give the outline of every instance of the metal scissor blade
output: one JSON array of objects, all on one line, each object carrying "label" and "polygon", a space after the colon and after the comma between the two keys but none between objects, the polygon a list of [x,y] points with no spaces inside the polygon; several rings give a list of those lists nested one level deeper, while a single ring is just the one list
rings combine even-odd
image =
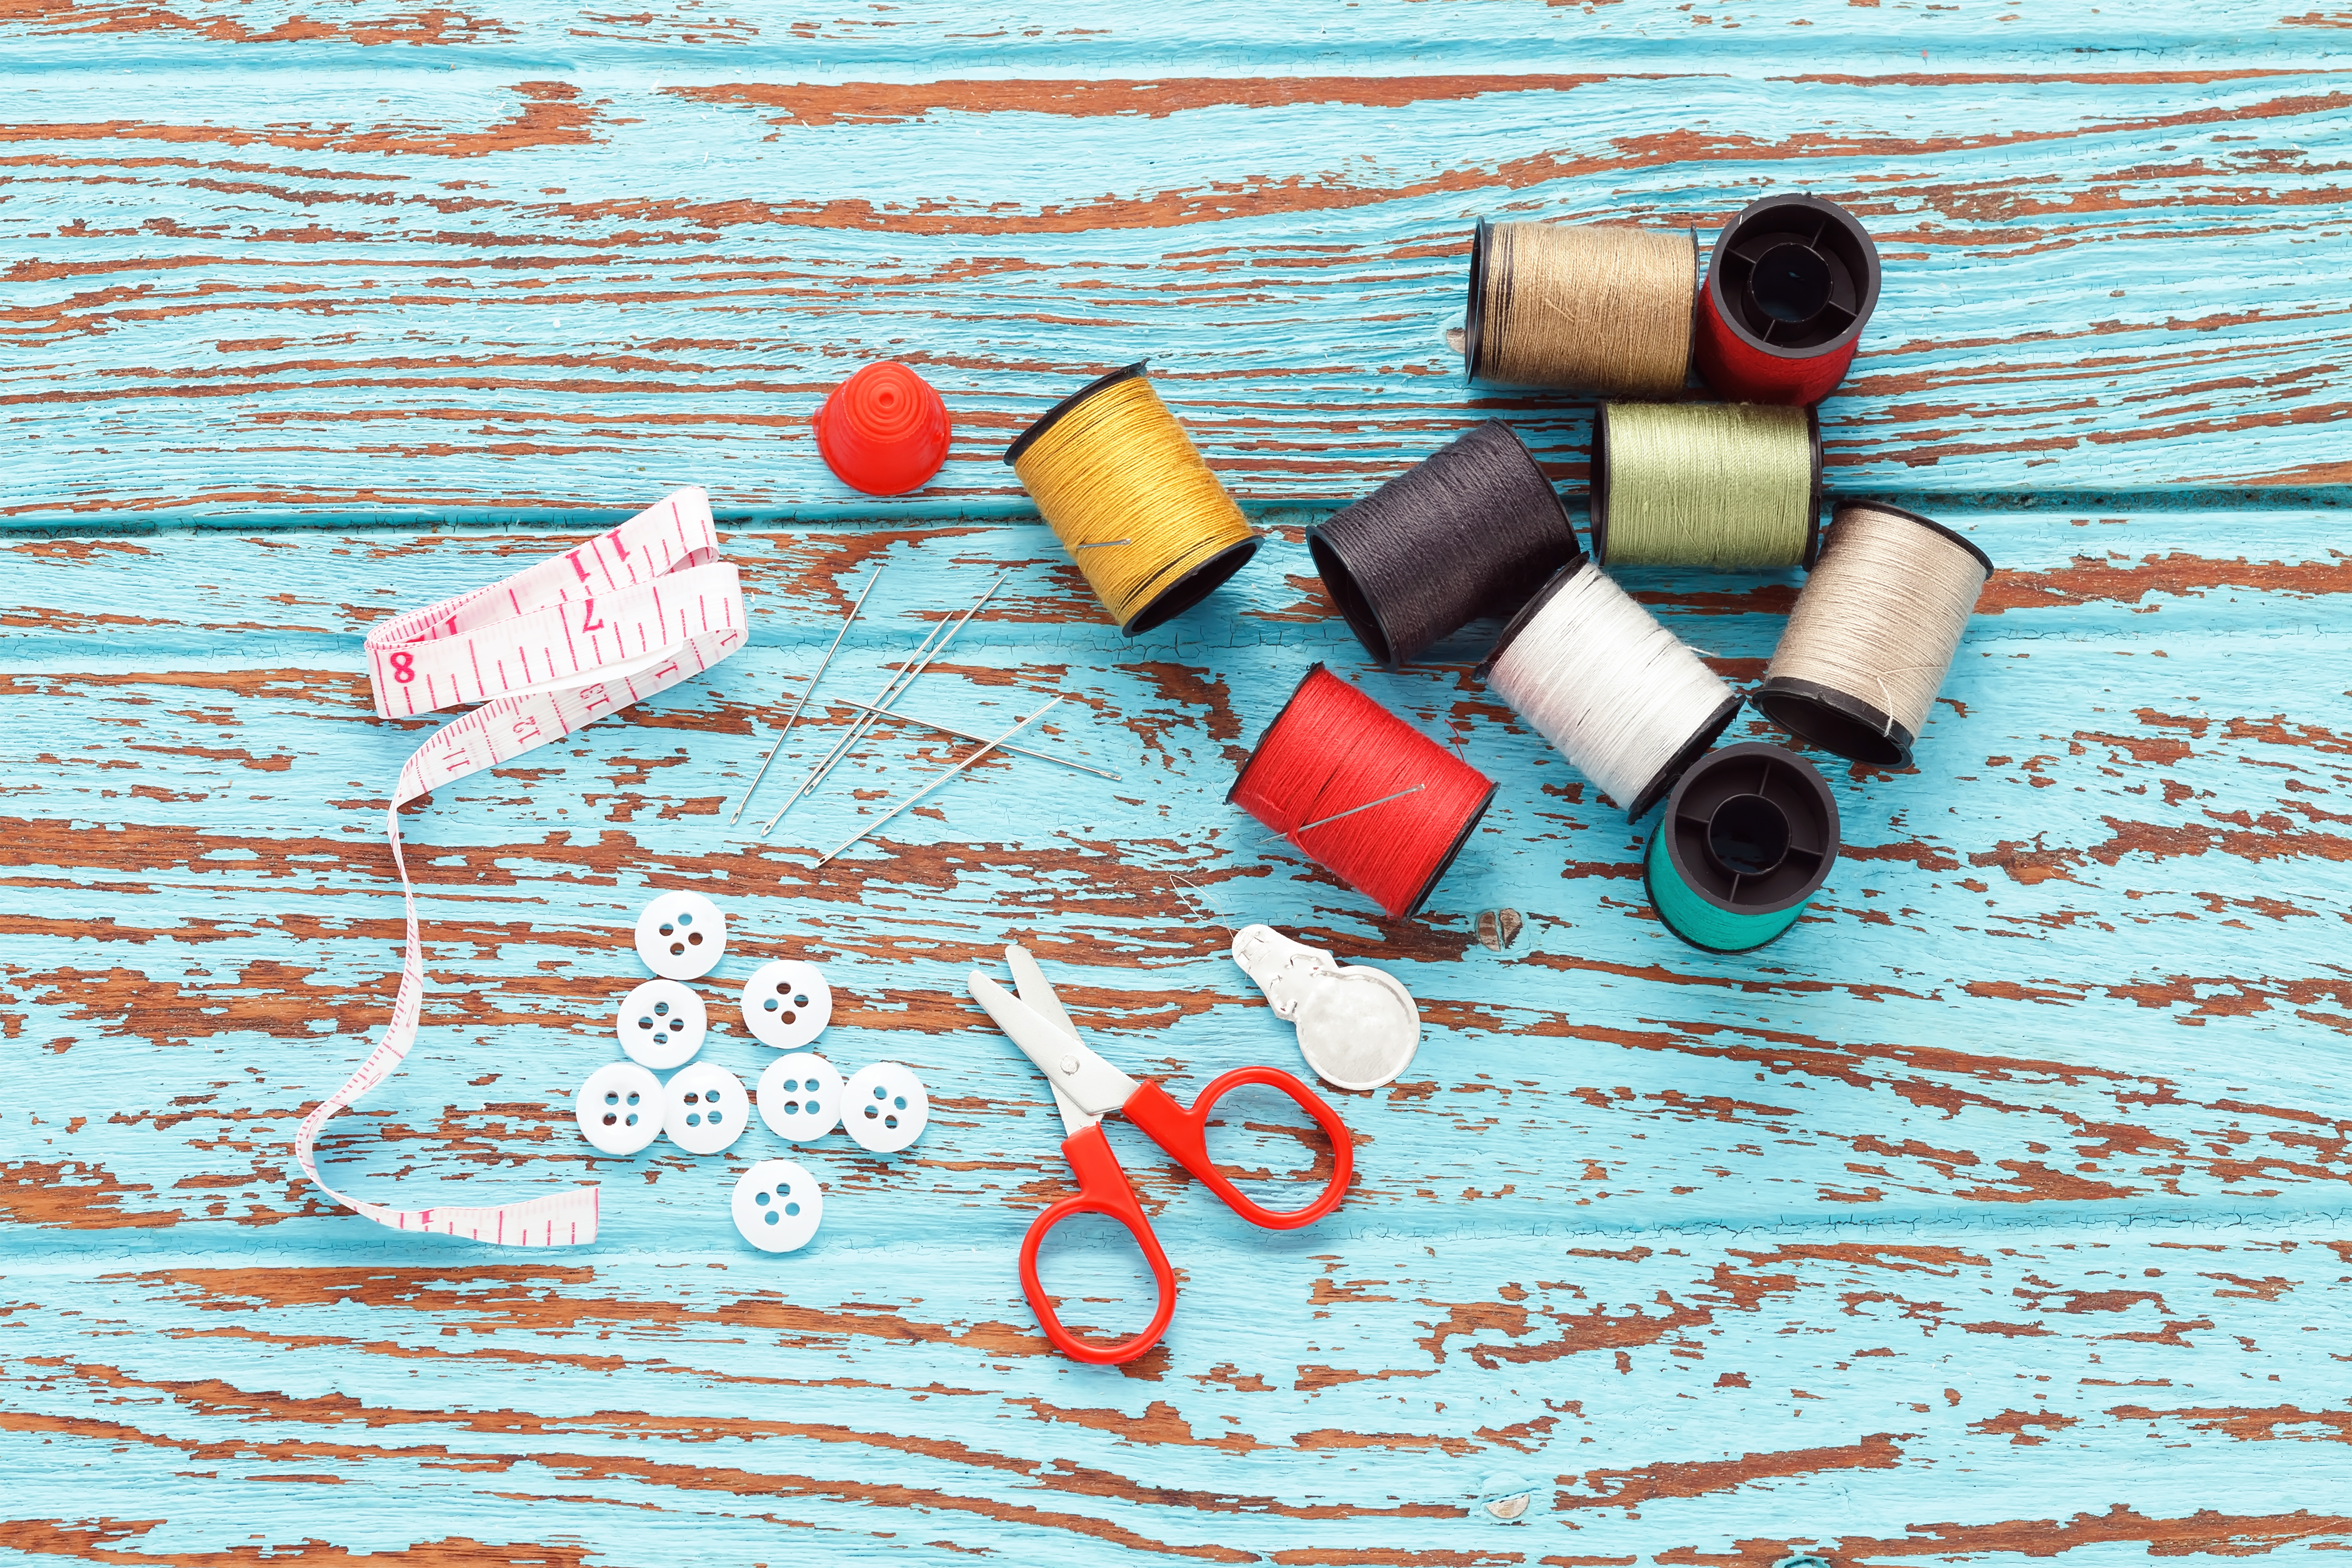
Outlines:
[{"label": "metal scissor blade", "polygon": [[1104,1115],[1123,1106],[1139,1086],[1076,1039],[1075,1032],[1065,1032],[989,976],[975,970],[968,976],[968,988],[1013,1044],[1045,1075],[1064,1112],[1066,1126],[1073,1132],[1095,1124]]},{"label": "metal scissor blade", "polygon": [[[1022,1002],[1039,1016],[1075,1041],[1079,1039],[1075,1026],[1033,955],[1017,944],[1008,944],[1004,952],[1015,982],[1015,990]],[[1049,1088],[1065,1125],[1066,1137],[1098,1124],[1100,1118],[1086,1113],[1052,1079],[1049,1072]]]},{"label": "metal scissor blade", "polygon": [[1008,944],[1004,951],[1015,981],[1015,989],[1020,999],[1046,1021],[1074,1040],[1080,1039],[1076,1029],[1059,1002],[1058,997],[1032,954],[1017,944]]}]

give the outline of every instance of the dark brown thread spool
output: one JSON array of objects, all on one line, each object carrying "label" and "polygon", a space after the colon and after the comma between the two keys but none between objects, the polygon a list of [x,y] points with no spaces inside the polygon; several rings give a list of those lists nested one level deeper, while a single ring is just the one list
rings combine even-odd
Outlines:
[{"label": "dark brown thread spool", "polygon": [[1559,496],[1517,435],[1500,422],[1488,420],[1308,531],[1308,550],[1333,601],[1373,659],[1395,668],[1483,615],[1507,614],[1580,552],[1576,531]]}]

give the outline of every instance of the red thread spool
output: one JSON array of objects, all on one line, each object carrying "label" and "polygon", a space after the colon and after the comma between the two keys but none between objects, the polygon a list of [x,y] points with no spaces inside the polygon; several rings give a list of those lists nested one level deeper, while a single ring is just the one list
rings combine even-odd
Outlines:
[{"label": "red thread spool", "polygon": [[881,362],[862,367],[830,394],[814,419],[819,450],[828,468],[845,483],[868,495],[897,495],[920,487],[938,472],[948,452],[952,426],[940,395],[908,366],[894,362]]},{"label": "red thread spool", "polygon": [[1393,919],[1417,911],[1481,818],[1497,786],[1482,773],[1317,663],[1260,739],[1227,797],[1376,903]]},{"label": "red thread spool", "polygon": [[1843,378],[1855,354],[1860,335],[1878,299],[1882,268],[1874,243],[1856,218],[1837,204],[1810,195],[1767,197],[1746,206],[1718,237],[1699,296],[1693,353],[1701,374],[1714,391],[1729,401],[1811,406],[1827,396]]}]

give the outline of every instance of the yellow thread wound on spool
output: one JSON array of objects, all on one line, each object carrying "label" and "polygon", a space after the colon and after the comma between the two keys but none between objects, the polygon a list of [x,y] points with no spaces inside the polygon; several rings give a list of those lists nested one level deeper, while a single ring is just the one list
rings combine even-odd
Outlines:
[{"label": "yellow thread wound on spool", "polygon": [[1695,234],[1688,230],[1659,232],[1622,226],[1516,222],[1481,226],[1475,256],[1468,374],[1483,381],[1633,396],[1669,397],[1684,387],[1692,363],[1694,305],[1699,280],[1699,254]]},{"label": "yellow thread wound on spool", "polygon": [[1150,629],[1198,601],[1246,561],[1258,537],[1171,414],[1140,374],[1124,374],[1085,392],[1016,443],[1008,460],[1104,606],[1130,637]]},{"label": "yellow thread wound on spool", "polygon": [[1818,429],[1811,411],[1800,407],[1704,404],[1657,405],[1604,404],[1597,422],[1591,481],[1594,553],[1604,566],[1685,565],[1734,571],[1783,568],[1809,562],[1820,510]]}]

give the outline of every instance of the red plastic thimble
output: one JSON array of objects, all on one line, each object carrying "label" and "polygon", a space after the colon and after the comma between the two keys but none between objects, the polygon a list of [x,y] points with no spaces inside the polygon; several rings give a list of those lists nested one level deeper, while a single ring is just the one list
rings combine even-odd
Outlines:
[{"label": "red plastic thimble", "polygon": [[819,450],[828,468],[847,486],[874,496],[898,495],[919,488],[938,472],[949,449],[952,426],[940,395],[909,367],[895,362],[881,362],[862,367],[830,394],[814,419]]}]

